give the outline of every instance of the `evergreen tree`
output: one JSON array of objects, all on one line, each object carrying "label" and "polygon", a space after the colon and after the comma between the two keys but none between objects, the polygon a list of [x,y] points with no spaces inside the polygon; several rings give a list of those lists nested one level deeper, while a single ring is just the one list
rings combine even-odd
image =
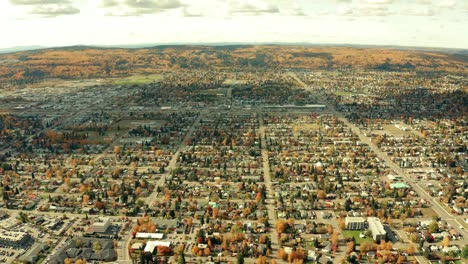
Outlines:
[{"label": "evergreen tree", "polygon": [[237,264],[244,264],[245,260],[244,262],[244,256],[242,252],[238,254],[237,259]]},{"label": "evergreen tree", "polygon": [[186,263],[184,253],[182,252],[178,259],[178,264],[185,264]]}]

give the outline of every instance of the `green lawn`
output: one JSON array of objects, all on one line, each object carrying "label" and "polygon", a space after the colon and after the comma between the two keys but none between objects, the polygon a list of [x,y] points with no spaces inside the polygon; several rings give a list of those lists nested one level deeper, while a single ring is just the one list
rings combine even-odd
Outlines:
[{"label": "green lawn", "polygon": [[151,75],[135,75],[115,80],[113,83],[117,85],[124,85],[143,84],[149,83],[160,80],[164,77],[163,76],[159,74],[155,74]]},{"label": "green lawn", "polygon": [[203,90],[198,93],[202,94],[213,95],[221,94],[225,96],[227,96],[227,89],[221,88],[217,89],[213,89]]},{"label": "green lawn", "polygon": [[368,241],[373,242],[373,241],[372,237],[368,237],[362,238],[358,235],[362,232],[361,231],[355,230],[346,230],[342,232],[344,233],[343,234],[344,238],[349,238],[354,237],[357,245],[359,245],[363,242]]},{"label": "green lawn", "polygon": [[335,95],[340,96],[348,96],[359,95],[368,96],[368,94],[363,93],[351,92],[341,91],[337,91],[336,93],[335,91]]},{"label": "green lawn", "polygon": [[230,79],[226,79],[223,83],[224,85],[228,85],[243,84],[247,82],[246,80],[242,80]]}]

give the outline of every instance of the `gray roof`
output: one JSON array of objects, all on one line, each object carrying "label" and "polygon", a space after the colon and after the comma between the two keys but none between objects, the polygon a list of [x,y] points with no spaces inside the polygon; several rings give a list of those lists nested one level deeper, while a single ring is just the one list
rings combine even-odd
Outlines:
[{"label": "gray roof", "polygon": [[31,248],[30,250],[29,250],[19,258],[20,261],[27,262],[35,263],[37,259],[37,257],[40,251],[43,250],[47,249],[49,247],[44,243],[35,243]]}]

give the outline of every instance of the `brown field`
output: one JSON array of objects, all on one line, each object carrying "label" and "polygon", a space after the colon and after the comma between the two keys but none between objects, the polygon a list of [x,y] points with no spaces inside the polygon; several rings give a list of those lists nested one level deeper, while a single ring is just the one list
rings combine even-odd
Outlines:
[{"label": "brown field", "polygon": [[385,131],[386,132],[398,137],[400,136],[407,135],[411,134],[411,131],[406,131],[402,130],[395,126],[396,125],[390,124],[392,125],[384,125],[383,127]]}]

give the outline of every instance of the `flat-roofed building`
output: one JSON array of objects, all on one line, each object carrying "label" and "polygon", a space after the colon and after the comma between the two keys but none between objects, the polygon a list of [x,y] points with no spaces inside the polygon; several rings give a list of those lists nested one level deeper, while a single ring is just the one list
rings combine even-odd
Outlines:
[{"label": "flat-roofed building", "polygon": [[369,229],[371,230],[373,238],[376,242],[378,242],[385,239],[386,237],[386,232],[379,218],[373,217],[368,217],[367,221],[369,225]]},{"label": "flat-roofed building", "polygon": [[0,245],[3,246],[8,246],[17,248],[24,247],[30,244],[33,240],[31,236],[28,233],[24,232],[14,231],[0,230]]},{"label": "flat-roofed building", "polygon": [[98,233],[102,233],[106,232],[110,224],[110,219],[106,217],[104,218],[100,218],[95,222],[92,224],[92,228],[93,232]]},{"label": "flat-roofed building", "polygon": [[156,239],[160,240],[163,239],[164,235],[163,233],[153,233],[137,232],[135,236],[136,238],[141,239]]},{"label": "flat-roofed building", "polygon": [[364,230],[366,227],[366,222],[365,218],[361,217],[346,217],[345,220],[346,229],[351,230]]},{"label": "flat-roofed building", "polygon": [[146,244],[145,249],[144,247],[144,252],[147,252],[154,253],[155,249],[159,246],[168,247],[170,247],[171,243],[172,242],[164,241],[148,241]]}]

